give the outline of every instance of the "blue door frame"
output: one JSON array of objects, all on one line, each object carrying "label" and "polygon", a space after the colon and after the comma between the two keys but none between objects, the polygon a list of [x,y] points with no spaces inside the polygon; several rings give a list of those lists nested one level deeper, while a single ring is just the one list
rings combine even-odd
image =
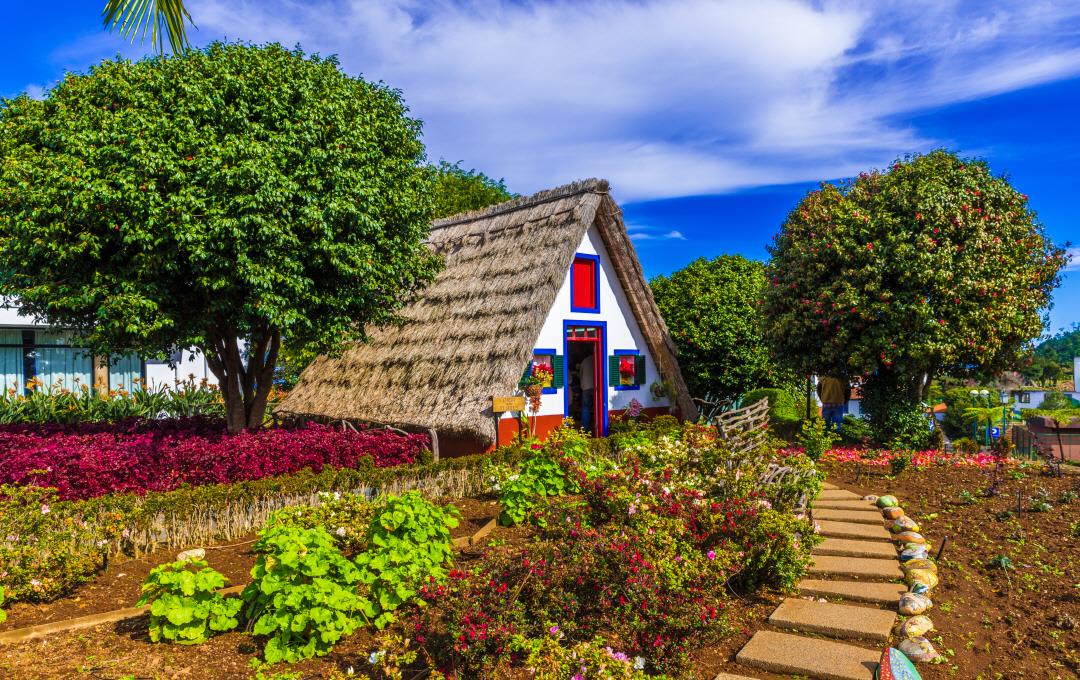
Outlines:
[{"label": "blue door frame", "polygon": [[564,382],[562,386],[564,394],[564,417],[569,417],[569,379],[570,375],[569,364],[568,341],[566,335],[567,328],[576,327],[597,328],[600,338],[596,361],[600,368],[600,383],[595,387],[602,396],[600,413],[602,433],[593,433],[597,436],[607,436],[609,431],[609,411],[607,360],[607,325],[605,321],[586,319],[588,320],[563,320],[562,340],[564,369]]}]

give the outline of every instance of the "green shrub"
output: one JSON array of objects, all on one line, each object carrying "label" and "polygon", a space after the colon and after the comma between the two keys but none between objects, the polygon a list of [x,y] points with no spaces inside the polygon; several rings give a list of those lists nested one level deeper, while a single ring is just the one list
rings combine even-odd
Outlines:
[{"label": "green shrub", "polygon": [[973,431],[970,421],[964,421],[964,414],[967,409],[976,405],[985,406],[987,402],[981,396],[973,401],[970,392],[974,390],[988,389],[989,393],[989,405],[1000,405],[1000,392],[994,389],[979,387],[956,387],[944,391],[943,400],[947,408],[941,423],[945,429],[945,433],[951,438],[965,437]]},{"label": "green shrub", "polygon": [[791,442],[798,436],[801,423],[805,416],[805,397],[797,397],[787,390],[778,388],[759,388],[743,394],[741,403],[743,407],[749,406],[766,397],[769,401],[769,416],[771,429],[780,437]]},{"label": "green shrub", "polygon": [[0,490],[0,535],[7,539],[0,543],[0,568],[8,597],[13,600],[42,602],[54,599],[67,593],[105,565],[108,553],[107,544],[118,537],[123,525],[120,515],[106,511],[103,502],[60,501],[55,490],[31,486],[1,485]]},{"label": "green shrub", "polygon": [[966,455],[970,455],[978,453],[981,447],[979,443],[970,438],[959,438],[952,441],[954,452]]},{"label": "green shrub", "polygon": [[309,529],[319,527],[325,528],[331,535],[340,549],[347,555],[359,553],[368,547],[368,534],[374,513],[372,504],[358,494],[336,492],[319,492],[320,504],[291,506],[275,511],[267,521],[267,526],[289,526]]},{"label": "green shrub", "polygon": [[[635,666],[635,660],[620,652],[616,652],[598,636],[590,641],[564,644],[557,632],[547,634],[537,640],[528,640],[520,643],[528,652],[527,666],[534,671],[534,680],[567,680],[573,678],[594,678],[602,680],[644,680],[649,677]],[[639,657],[638,664],[643,667],[644,659]]]},{"label": "green shrub", "polygon": [[838,433],[840,438],[844,443],[858,445],[867,443],[870,439],[872,435],[869,424],[865,419],[848,414],[844,416]]},{"label": "green shrub", "polygon": [[890,470],[891,474],[895,476],[899,475],[905,471],[912,463],[913,455],[911,451],[899,450],[896,454],[889,462]]},{"label": "green shrub", "polygon": [[227,599],[217,592],[226,585],[225,576],[208,566],[204,560],[185,560],[160,565],[152,569],[142,586],[142,594],[136,606],[150,605],[149,635],[153,642],[167,641],[179,644],[199,644],[206,641],[215,632],[226,632],[238,626],[237,615],[243,603],[237,598]]},{"label": "green shrub", "polygon": [[[2,587],[0,587],[0,606],[1,608],[5,601],[5,589]],[[0,608],[0,624],[7,620],[7,612]]]},{"label": "green shrub", "polygon": [[537,506],[548,496],[560,496],[574,489],[573,481],[567,478],[564,469],[547,450],[536,450],[534,455],[525,461],[518,472],[509,476],[500,484],[499,497],[503,510],[499,518],[500,525],[511,526],[525,522]]},{"label": "green shrub", "polygon": [[361,609],[368,620],[380,629],[395,620],[394,611],[415,598],[420,587],[431,580],[438,582],[443,580],[452,561],[452,542],[449,531],[458,525],[459,513],[453,505],[441,508],[426,500],[418,492],[410,491],[399,497],[387,497],[377,508],[367,537],[369,548],[355,557],[360,571],[360,581],[371,593]]},{"label": "green shrub", "polygon": [[357,589],[361,576],[360,569],[346,558],[334,544],[332,537],[322,528],[275,527],[263,531],[252,549],[260,554],[251,572],[253,580],[240,595],[245,603],[245,617],[253,623],[252,633],[268,637],[264,649],[265,662],[272,663],[283,661],[292,662],[328,653],[337,641],[353,632],[364,623],[362,610],[371,611],[371,603],[358,594]]},{"label": "green shrub", "polygon": [[814,461],[819,460],[823,454],[833,447],[839,436],[830,429],[821,417],[816,417],[811,419],[804,421],[799,435],[798,442],[805,450],[807,457]]},{"label": "green shrub", "polygon": [[0,424],[28,423],[37,424],[62,423],[111,422],[135,418],[153,419],[164,413],[169,417],[187,417],[200,415],[224,417],[224,412],[220,390],[203,380],[198,382],[191,378],[168,386],[147,387],[139,381],[131,391],[98,389],[87,385],[77,385],[70,389],[49,385],[40,386],[26,394],[21,391],[0,392]]}]

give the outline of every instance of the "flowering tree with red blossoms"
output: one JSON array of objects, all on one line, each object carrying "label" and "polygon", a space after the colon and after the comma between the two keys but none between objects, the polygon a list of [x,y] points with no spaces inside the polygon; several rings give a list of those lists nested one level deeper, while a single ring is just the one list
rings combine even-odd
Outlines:
[{"label": "flowering tree with red blossoms", "polygon": [[769,250],[772,255],[763,303],[767,337],[779,357],[801,372],[866,377],[863,402],[880,441],[903,437],[916,446],[927,431],[919,408],[931,380],[938,373],[962,374],[976,370],[992,372],[1011,367],[1043,330],[1052,294],[1066,260],[1065,251],[1051,243],[1024,195],[1015,190],[1004,177],[992,175],[987,164],[939,150],[898,160],[888,170],[867,172],[839,185],[824,183],[806,196],[787,218]]}]

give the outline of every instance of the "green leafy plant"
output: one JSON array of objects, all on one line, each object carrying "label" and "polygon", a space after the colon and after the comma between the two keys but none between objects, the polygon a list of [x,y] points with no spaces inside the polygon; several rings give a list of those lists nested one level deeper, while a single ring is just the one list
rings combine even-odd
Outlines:
[{"label": "green leafy plant", "polygon": [[990,565],[991,567],[1003,570],[1011,570],[1015,568],[1011,559],[1004,555],[998,555],[990,560]]},{"label": "green leafy plant", "polygon": [[136,606],[150,605],[149,635],[153,642],[169,641],[179,644],[199,644],[204,642],[214,633],[232,630],[238,626],[237,614],[244,603],[240,599],[224,597],[217,591],[225,586],[227,579],[209,566],[205,560],[192,559],[163,564],[152,569],[142,585],[142,594]]},{"label": "green leafy plant", "polygon": [[971,505],[976,502],[976,498],[974,494],[967,490],[962,490],[957,494],[958,500],[961,504],[967,505]]},{"label": "green leafy plant", "polygon": [[373,505],[358,494],[322,491],[318,493],[319,504],[291,506],[274,512],[267,520],[267,526],[289,526],[309,529],[319,527],[326,529],[334,539],[338,547],[347,555],[357,554],[368,547],[368,534],[374,513]]},{"label": "green leafy plant", "polygon": [[797,442],[804,447],[806,454],[811,460],[816,461],[835,444],[839,437],[836,433],[829,429],[823,419],[818,416],[804,421]]},{"label": "green leafy plant", "polygon": [[547,448],[537,448],[533,453],[522,465],[519,472],[511,475],[500,485],[500,502],[503,508],[499,518],[500,524],[510,526],[525,522],[545,497],[560,496],[576,488],[575,483],[567,477],[565,471]]},{"label": "green leafy plant", "polygon": [[957,453],[968,455],[972,455],[978,453],[980,450],[980,445],[972,439],[966,437],[953,440],[953,450]]},{"label": "green leafy plant", "polygon": [[913,452],[901,450],[897,452],[895,456],[890,459],[889,463],[891,474],[895,476],[902,473],[911,465],[913,457]]},{"label": "green leafy plant", "polygon": [[388,496],[377,508],[368,533],[369,548],[356,557],[360,582],[369,589],[370,596],[364,603],[362,612],[379,630],[395,620],[394,611],[415,598],[420,587],[432,580],[436,582],[443,580],[452,561],[452,545],[450,530],[458,525],[458,511],[454,506],[440,507],[423,498],[418,492],[410,491],[398,497]]},{"label": "green leafy plant", "polygon": [[[5,589],[0,585],[0,607],[2,607],[5,601]],[[0,608],[0,624],[7,620],[7,612]]]},{"label": "green leafy plant", "polygon": [[1034,512],[1047,512],[1053,509],[1053,505],[1050,501],[1050,493],[1046,489],[1040,488],[1038,492],[1031,498],[1031,504],[1030,509]]},{"label": "green leafy plant", "polygon": [[266,663],[292,662],[328,653],[337,641],[354,631],[365,622],[362,613],[368,602],[356,591],[361,577],[360,570],[342,554],[325,529],[272,526],[263,531],[253,548],[259,556],[251,572],[253,579],[240,595],[245,605],[245,615],[255,635],[268,637],[263,651]]}]

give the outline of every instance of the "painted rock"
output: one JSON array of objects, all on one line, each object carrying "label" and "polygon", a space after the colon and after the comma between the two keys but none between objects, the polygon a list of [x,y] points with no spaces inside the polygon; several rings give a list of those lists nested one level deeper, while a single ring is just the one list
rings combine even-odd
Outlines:
[{"label": "painted rock", "polygon": [[886,648],[881,657],[878,669],[875,676],[877,680],[921,680],[921,677],[911,661],[903,652],[895,648]]},{"label": "painted rock", "polygon": [[914,616],[922,614],[932,607],[932,601],[927,595],[908,592],[902,595],[899,602],[898,609],[901,614],[907,616]]},{"label": "painted rock", "polygon": [[918,582],[912,582],[909,587],[909,592],[916,594],[923,595],[928,595],[931,589],[930,587],[924,583]]},{"label": "painted rock", "polygon": [[897,500],[894,496],[887,495],[877,498],[876,503],[877,507],[882,508],[891,507],[895,507],[899,504]]},{"label": "painted rock", "polygon": [[903,508],[897,507],[887,507],[882,509],[882,515],[887,520],[895,520],[905,515]]},{"label": "painted rock", "polygon": [[934,588],[939,582],[938,575],[929,570],[921,569],[913,569],[906,572],[905,579],[908,584],[921,583],[925,584],[930,589]]},{"label": "painted rock", "polygon": [[918,524],[908,516],[904,515],[894,520],[890,527],[890,532],[899,534],[906,531],[917,532],[921,529]]},{"label": "painted rock", "polygon": [[931,560],[923,558],[917,558],[905,562],[902,566],[903,570],[920,569],[925,569],[937,574],[938,571],[936,563]]},{"label": "painted rock", "polygon": [[927,662],[933,662],[940,658],[941,654],[937,653],[932,644],[924,637],[917,637],[903,640],[899,645],[900,650],[910,659],[920,663]]},{"label": "painted rock", "polygon": [[904,562],[919,559],[926,559],[928,556],[928,551],[924,545],[918,545],[914,547],[906,548],[902,550],[899,556],[899,561]]},{"label": "painted rock", "polygon": [[863,500],[871,502],[875,502],[878,500],[878,496],[874,495],[868,495],[863,497]]},{"label": "painted rock", "polygon": [[926,539],[920,533],[913,531],[902,531],[896,535],[896,540],[903,543],[924,544],[926,543]]},{"label": "painted rock", "polygon": [[205,559],[205,549],[201,548],[193,548],[195,549],[186,550],[177,554],[176,559],[178,561],[201,560]]},{"label": "painted rock", "polygon": [[901,637],[908,638],[916,638],[923,637],[934,629],[934,625],[932,621],[929,617],[921,615],[916,615],[902,623],[899,630]]},{"label": "painted rock", "polygon": [[930,544],[928,541],[924,543],[910,542],[904,542],[900,543],[900,550],[917,549],[921,548],[930,551]]}]

